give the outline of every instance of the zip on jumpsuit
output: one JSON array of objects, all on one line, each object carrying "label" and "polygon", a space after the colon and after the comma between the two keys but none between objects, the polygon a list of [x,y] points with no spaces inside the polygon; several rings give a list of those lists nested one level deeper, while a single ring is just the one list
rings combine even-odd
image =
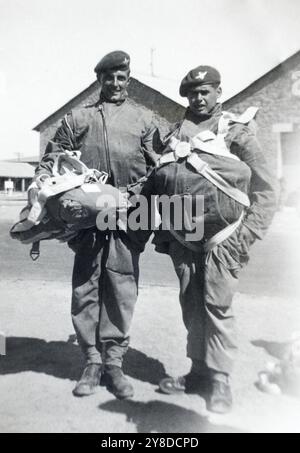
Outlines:
[{"label": "zip on jumpsuit", "polygon": [[[107,365],[116,365],[120,367],[129,344],[129,331],[138,292],[138,265],[141,248],[129,240],[126,234],[120,230],[103,232],[94,228],[81,232],[69,245],[75,252],[75,256],[72,281],[72,319],[79,343],[88,364],[93,363],[100,364],[104,360]],[[107,172],[109,177],[107,182],[122,190],[145,175],[149,167],[153,166],[157,158],[154,148],[156,130],[152,113],[136,106],[127,100],[117,104],[102,101],[86,108],[71,111],[63,120],[54,137],[47,145],[44,157],[36,170],[36,176],[49,173],[53,163],[51,156],[57,151],[70,150],[81,150],[81,161],[88,167]]]}]

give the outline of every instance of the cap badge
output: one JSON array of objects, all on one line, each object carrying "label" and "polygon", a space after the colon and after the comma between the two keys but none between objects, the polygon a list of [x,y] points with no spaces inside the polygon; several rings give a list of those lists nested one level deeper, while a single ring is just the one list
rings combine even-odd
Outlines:
[{"label": "cap badge", "polygon": [[197,76],[194,77],[197,79],[205,80],[204,79],[207,73],[207,71],[203,72],[199,71]]}]

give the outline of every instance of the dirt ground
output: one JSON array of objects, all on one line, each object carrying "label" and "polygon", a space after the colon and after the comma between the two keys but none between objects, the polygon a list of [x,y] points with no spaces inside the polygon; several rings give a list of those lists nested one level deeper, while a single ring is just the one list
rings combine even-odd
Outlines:
[{"label": "dirt ground", "polygon": [[[196,395],[167,396],[157,392],[157,381],[166,374],[181,374],[188,371],[190,363],[185,357],[185,335],[178,302],[178,289],[171,270],[167,270],[165,281],[170,285],[153,286],[154,274],[143,278],[131,333],[131,347],[126,357],[125,370],[135,387],[135,397],[129,401],[118,401],[101,386],[94,396],[80,399],[73,397],[72,390],[81,370],[82,360],[78,346],[73,341],[73,329],[69,313],[71,288],[68,278],[71,266],[66,262],[66,277],[62,279],[57,254],[47,255],[48,275],[44,277],[31,269],[32,264],[7,237],[7,226],[16,214],[18,206],[0,206],[0,253],[1,257],[0,282],[0,330],[5,332],[7,339],[7,355],[0,357],[0,432],[43,432],[142,433],[261,432],[300,432],[300,399],[286,394],[277,396],[263,393],[255,387],[258,372],[264,368],[267,361],[276,361],[292,332],[300,330],[300,315],[298,286],[300,263],[297,246],[300,238],[300,220],[293,211],[278,213],[266,242],[270,252],[267,266],[263,266],[265,257],[257,247],[253,256],[254,266],[242,276],[243,283],[235,298],[234,305],[239,327],[239,352],[233,377],[234,409],[229,415],[219,416],[206,412],[204,399]],[[155,272],[162,274],[160,282],[164,282],[165,262],[158,259],[162,264]],[[283,250],[288,250],[287,256],[283,256]]]}]

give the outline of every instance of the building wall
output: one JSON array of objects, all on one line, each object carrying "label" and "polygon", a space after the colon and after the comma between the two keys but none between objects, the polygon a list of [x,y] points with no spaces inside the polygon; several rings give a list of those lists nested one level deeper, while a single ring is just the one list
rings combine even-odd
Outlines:
[{"label": "building wall", "polygon": [[[128,91],[129,97],[128,101],[137,105],[143,109],[152,111],[157,124],[163,133],[167,130],[168,126],[183,116],[185,108],[160,93],[132,78],[129,85]],[[90,87],[71,101],[64,107],[60,109],[41,124],[39,128],[40,134],[40,156],[43,156],[48,141],[53,138],[56,130],[65,114],[69,112],[71,109],[84,107],[86,105],[96,103],[99,97],[99,87],[97,83],[93,83]]]},{"label": "building wall", "polygon": [[[258,106],[260,110],[257,116],[258,132],[258,136],[264,152],[271,166],[280,179],[284,170],[282,166],[282,134],[287,132],[294,133],[300,130],[300,51],[294,56],[289,59],[281,65],[263,77],[239,94],[224,103],[224,109],[240,113],[250,106]],[[300,142],[299,144],[299,156],[300,154]]]}]

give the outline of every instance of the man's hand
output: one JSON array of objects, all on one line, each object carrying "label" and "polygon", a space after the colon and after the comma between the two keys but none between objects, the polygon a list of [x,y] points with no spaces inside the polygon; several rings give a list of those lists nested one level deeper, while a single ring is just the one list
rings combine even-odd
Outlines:
[{"label": "man's hand", "polygon": [[246,225],[242,225],[238,237],[239,242],[243,253],[248,253],[250,247],[255,241],[256,237]]}]

